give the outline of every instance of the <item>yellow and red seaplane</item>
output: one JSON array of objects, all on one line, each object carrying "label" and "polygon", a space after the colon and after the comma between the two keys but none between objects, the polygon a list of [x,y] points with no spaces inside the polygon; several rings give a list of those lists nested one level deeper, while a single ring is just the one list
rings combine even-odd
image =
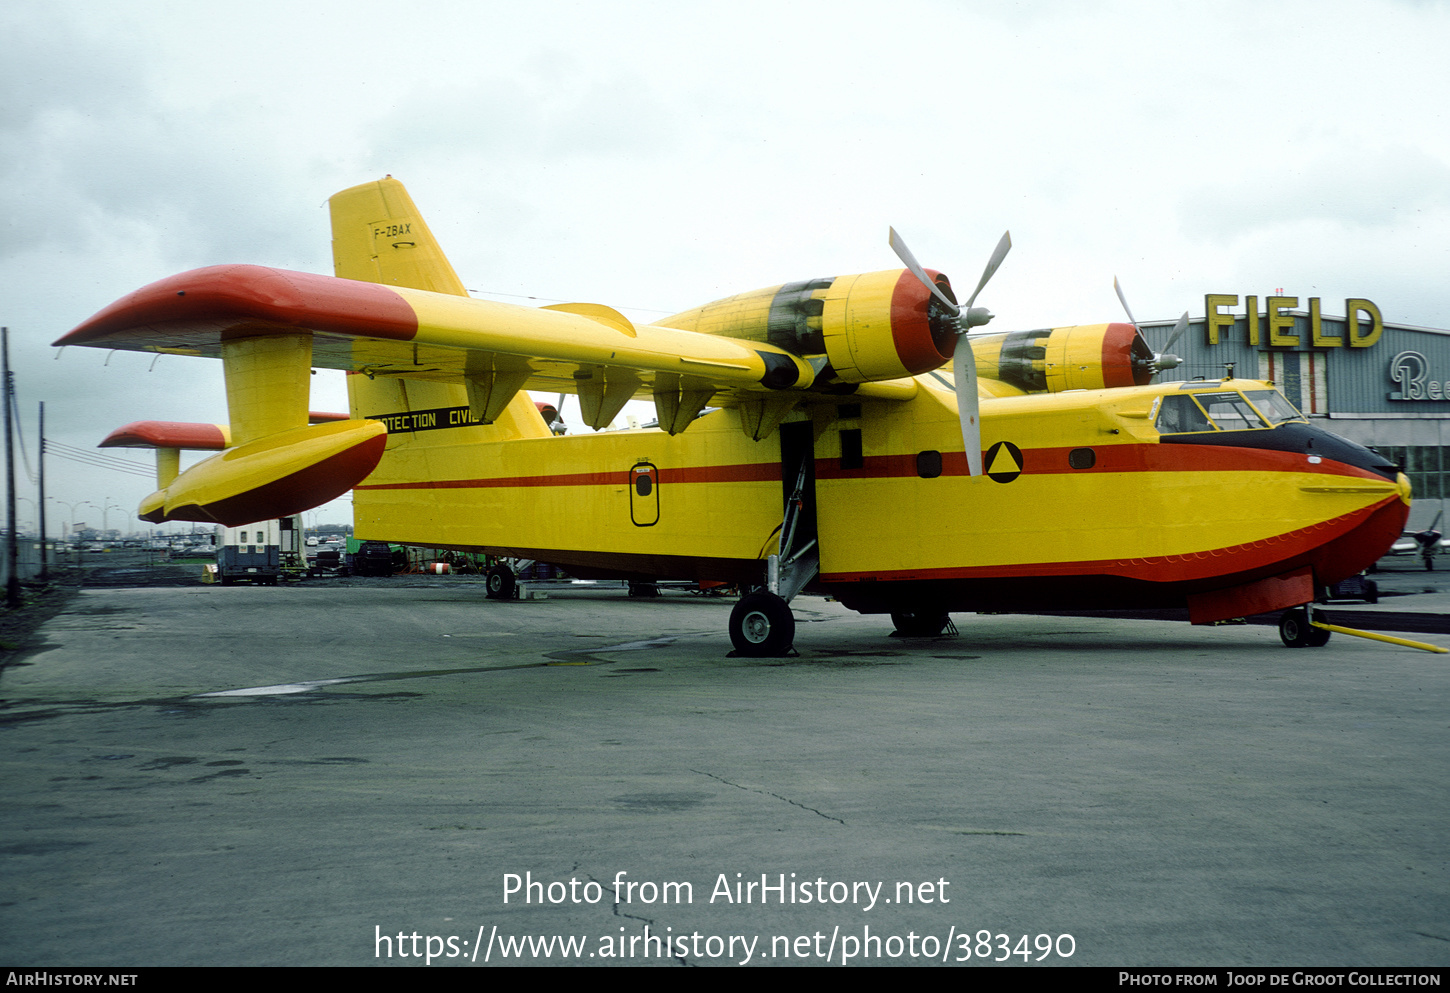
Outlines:
[{"label": "yellow and red seaplane", "polygon": [[[802,589],[831,595],[858,612],[889,613],[903,633],[938,634],[952,611],[1187,606],[1195,624],[1284,609],[1286,643],[1317,644],[1329,636],[1303,609],[1321,588],[1369,567],[1402,532],[1411,498],[1407,478],[1383,457],[1313,426],[1267,381],[1152,382],[1175,359],[1153,351],[1132,322],[990,334],[970,333],[993,316],[973,303],[1011,246],[1004,235],[969,300],[959,305],[947,276],[921,267],[893,231],[891,241],[904,268],[794,282],[721,300],[645,326],[600,303],[563,304],[535,309],[470,298],[401,183],[389,178],[345,190],[331,199],[335,277],[250,265],[218,265],[169,277],[129,294],[56,343],[213,357],[224,362],[229,417],[226,426],[144,422],[118,430],[106,443],[158,449],[158,489],[139,508],[142,519],[243,523],[296,513],[352,490],[357,537],[550,561],[580,577],[721,580],[749,589],[730,618],[731,641],[742,654],[779,655],[793,643],[791,600]],[[607,429],[631,398],[653,399],[658,426],[557,437],[526,390],[577,394],[586,426]],[[350,415],[309,415],[310,369],[346,370]],[[216,449],[220,453],[179,473],[179,449]],[[507,594],[514,578],[503,569],[490,577],[491,593]]]}]

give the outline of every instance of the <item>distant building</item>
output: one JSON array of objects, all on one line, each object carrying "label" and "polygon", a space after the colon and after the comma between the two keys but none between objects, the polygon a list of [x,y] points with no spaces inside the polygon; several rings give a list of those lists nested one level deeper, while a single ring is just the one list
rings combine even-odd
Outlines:
[{"label": "distant building", "polygon": [[[1378,451],[1403,467],[1415,490],[1410,526],[1427,526],[1450,500],[1450,331],[1388,323],[1373,302],[1359,298],[1342,301],[1347,316],[1324,316],[1319,298],[1210,294],[1205,297],[1204,317],[1195,320],[1170,350],[1184,359],[1182,366],[1162,373],[1160,381],[1222,378],[1229,362],[1236,377],[1273,380],[1297,407],[1323,428]],[[1155,350],[1164,348],[1173,322],[1142,324],[1145,336]]]}]

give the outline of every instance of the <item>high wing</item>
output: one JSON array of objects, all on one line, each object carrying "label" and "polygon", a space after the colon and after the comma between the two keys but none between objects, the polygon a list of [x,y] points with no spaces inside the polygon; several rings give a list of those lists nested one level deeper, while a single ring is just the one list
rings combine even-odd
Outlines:
[{"label": "high wing", "polygon": [[223,342],[253,337],[304,334],[311,337],[311,366],[365,374],[468,382],[483,422],[492,422],[520,388],[581,394],[592,427],[605,427],[628,398],[673,392],[708,399],[722,393],[736,402],[811,386],[815,373],[807,362],[771,344],[652,326],[636,326],[623,315],[603,305],[571,304],[535,309],[433,292],[250,265],[207,267],[163,279],[126,296],[59,340],[56,345],[81,345],[223,358]]},{"label": "high wing", "polygon": [[[733,298],[654,325],[638,325],[606,305],[576,302],[535,309],[469,297],[401,183],[390,178],[345,190],[331,199],[336,277],[251,265],[212,266],[163,279],[122,298],[57,341],[57,345],[80,345],[222,358],[225,342],[257,337],[306,336],[311,366],[367,375],[465,383],[474,420],[492,424],[520,389],[579,394],[585,422],[595,429],[607,427],[630,398],[654,398],[661,429],[678,434],[708,404],[742,408],[748,435],[764,439],[788,411],[815,391],[828,400],[844,392],[885,399],[908,399],[917,391],[911,376],[943,364],[951,355],[935,344],[928,294],[903,270],[809,282],[812,287],[835,285],[836,292],[795,293],[791,284]],[[810,333],[824,322],[837,327],[811,356],[788,331]]]}]

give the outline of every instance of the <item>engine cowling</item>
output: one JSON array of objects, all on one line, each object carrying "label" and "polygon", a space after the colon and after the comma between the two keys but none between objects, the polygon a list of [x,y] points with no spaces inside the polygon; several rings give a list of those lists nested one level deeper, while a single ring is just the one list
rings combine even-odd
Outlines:
[{"label": "engine cowling", "polygon": [[[939,367],[951,358],[956,333],[949,317],[928,291],[907,269],[891,270],[794,282],[729,297],[657,322],[663,326],[771,343],[804,358],[823,356],[830,365],[816,376],[848,384],[896,379],[920,374]],[[940,289],[954,301],[948,278],[936,271],[926,270]]]},{"label": "engine cowling", "polygon": [[1074,389],[1097,389],[1148,384],[1151,377],[1153,354],[1131,323],[1110,323],[971,336],[979,379],[997,380],[1024,392],[1058,392]]}]

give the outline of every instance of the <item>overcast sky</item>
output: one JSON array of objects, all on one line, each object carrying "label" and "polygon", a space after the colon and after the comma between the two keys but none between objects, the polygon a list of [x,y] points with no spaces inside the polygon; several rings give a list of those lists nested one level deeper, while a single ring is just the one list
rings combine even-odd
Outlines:
[{"label": "overcast sky", "polygon": [[[331,273],[327,199],[335,191],[388,173],[404,181],[470,290],[500,300],[606,302],[643,321],[741,291],[792,280],[893,267],[885,231],[894,224],[924,263],[971,287],[1002,230],[1011,229],[1015,248],[980,301],[996,311],[995,330],[1117,320],[1116,274],[1141,320],[1201,315],[1205,292],[1322,296],[1325,314],[1342,314],[1345,296],[1372,298],[1391,322],[1450,328],[1450,125],[1450,6],[1437,2],[1167,2],[615,3],[247,3],[10,0],[0,8],[0,230],[0,323],[11,327],[12,364],[33,466],[36,400],[46,401],[48,436],[84,449],[134,419],[224,421],[220,363],[70,347],[58,356],[49,343],[119,296],[160,277],[209,264],[244,262]],[[49,459],[52,496],[51,520],[123,526],[155,480]],[[345,409],[340,375],[318,375],[313,407]],[[21,481],[21,525],[34,520],[34,487]],[[346,502],[325,509],[322,520],[346,520]]]}]

